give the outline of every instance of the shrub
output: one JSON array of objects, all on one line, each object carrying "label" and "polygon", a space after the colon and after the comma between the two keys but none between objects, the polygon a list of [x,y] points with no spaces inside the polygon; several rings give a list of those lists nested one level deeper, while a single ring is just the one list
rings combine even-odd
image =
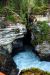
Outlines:
[{"label": "shrub", "polygon": [[33,68],[31,69],[23,70],[20,75],[50,75],[50,73],[40,70],[40,69]]},{"label": "shrub", "polygon": [[47,22],[45,21],[41,22],[38,22],[36,27],[38,27],[40,31],[36,30],[37,32],[35,34],[35,30],[33,34],[35,35],[35,40],[32,41],[32,44],[35,45],[39,43],[42,43],[44,41],[49,41],[50,39],[49,35],[48,34],[50,33],[49,29],[50,31],[50,27],[49,27]]}]

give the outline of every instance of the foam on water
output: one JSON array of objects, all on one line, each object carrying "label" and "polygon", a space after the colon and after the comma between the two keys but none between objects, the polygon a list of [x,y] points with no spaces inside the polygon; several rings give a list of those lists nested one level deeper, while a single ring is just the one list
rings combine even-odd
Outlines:
[{"label": "foam on water", "polygon": [[14,58],[13,58],[17,66],[20,70],[31,68],[34,68],[32,67],[37,68],[38,68],[42,70],[50,72],[50,62],[44,61],[40,61],[40,60],[32,51],[27,49],[26,51],[21,52],[14,56]]}]

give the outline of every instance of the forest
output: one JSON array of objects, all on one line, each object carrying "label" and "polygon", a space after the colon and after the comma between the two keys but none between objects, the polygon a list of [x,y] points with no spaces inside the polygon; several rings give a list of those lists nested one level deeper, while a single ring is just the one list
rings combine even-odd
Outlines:
[{"label": "forest", "polygon": [[[2,13],[2,16],[4,12],[6,12],[6,10],[9,12],[14,12],[20,15],[23,20],[25,20],[25,14],[28,13],[29,14],[32,8],[32,12],[35,14],[43,14],[47,12],[48,6],[48,0],[39,0],[41,1],[37,0],[0,0],[0,16]],[[8,18],[10,18],[10,16],[6,18],[10,19]],[[4,15],[5,15],[5,14],[4,13]],[[8,13],[8,15],[9,15],[9,14]],[[12,17],[13,16],[11,16],[11,17]],[[5,10],[5,11],[4,11],[4,10]]]}]

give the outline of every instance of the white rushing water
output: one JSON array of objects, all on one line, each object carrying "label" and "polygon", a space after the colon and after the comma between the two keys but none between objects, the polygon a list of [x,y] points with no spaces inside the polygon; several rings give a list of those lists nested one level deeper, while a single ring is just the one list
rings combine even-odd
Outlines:
[{"label": "white rushing water", "polygon": [[31,50],[27,49],[22,52],[19,52],[18,54],[13,57],[15,58],[13,58],[17,66],[20,70],[31,68],[32,68],[35,67],[33,68],[38,68],[42,70],[50,72],[50,62],[44,61],[40,61],[40,60]]}]

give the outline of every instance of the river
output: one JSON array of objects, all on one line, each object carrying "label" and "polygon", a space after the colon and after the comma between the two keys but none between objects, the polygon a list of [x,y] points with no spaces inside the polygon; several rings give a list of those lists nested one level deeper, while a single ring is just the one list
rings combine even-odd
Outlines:
[{"label": "river", "polygon": [[14,60],[16,64],[20,71],[21,70],[31,68],[38,68],[42,70],[50,72],[50,62],[44,61],[40,61],[39,57],[31,50],[33,49],[29,47],[25,47],[22,52],[20,52],[13,57]]}]

